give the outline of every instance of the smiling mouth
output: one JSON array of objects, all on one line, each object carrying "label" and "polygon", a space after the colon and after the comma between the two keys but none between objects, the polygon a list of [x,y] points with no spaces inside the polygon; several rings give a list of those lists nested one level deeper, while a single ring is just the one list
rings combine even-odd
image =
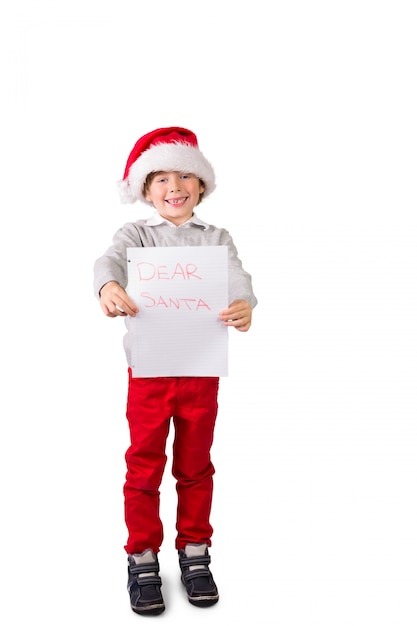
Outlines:
[{"label": "smiling mouth", "polygon": [[166,200],[167,203],[172,206],[181,206],[186,202],[187,198],[188,197],[182,197],[184,198],[179,198]]}]

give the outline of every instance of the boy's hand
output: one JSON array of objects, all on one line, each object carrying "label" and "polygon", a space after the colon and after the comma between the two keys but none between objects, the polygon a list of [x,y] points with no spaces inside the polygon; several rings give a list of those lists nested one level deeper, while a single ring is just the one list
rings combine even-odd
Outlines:
[{"label": "boy's hand", "polygon": [[220,312],[219,318],[224,321],[225,325],[235,327],[238,331],[243,332],[248,331],[251,325],[252,309],[250,305],[246,300],[239,299],[232,302],[229,306],[229,308]]},{"label": "boy's hand", "polygon": [[105,315],[111,317],[131,315],[133,318],[139,310],[137,306],[129,297],[124,289],[115,281],[110,281],[103,286],[100,291],[100,301],[101,307]]}]

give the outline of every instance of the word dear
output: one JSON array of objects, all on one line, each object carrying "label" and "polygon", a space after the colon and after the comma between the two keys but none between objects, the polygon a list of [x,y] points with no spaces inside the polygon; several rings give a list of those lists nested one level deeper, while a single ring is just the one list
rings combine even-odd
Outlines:
[{"label": "word dear", "polygon": [[182,264],[178,262],[173,269],[169,270],[167,265],[155,265],[149,262],[144,261],[138,263],[137,266],[139,276],[139,280],[170,280],[179,279],[186,280],[195,279],[202,280],[202,277],[196,274],[198,270],[197,266],[192,263],[188,263],[183,266]]}]

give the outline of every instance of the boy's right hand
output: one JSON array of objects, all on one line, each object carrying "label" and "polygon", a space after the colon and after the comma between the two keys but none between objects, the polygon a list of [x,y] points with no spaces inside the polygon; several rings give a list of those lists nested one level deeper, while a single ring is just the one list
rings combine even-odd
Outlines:
[{"label": "boy's right hand", "polygon": [[133,318],[139,310],[136,304],[131,299],[123,288],[116,281],[110,281],[103,286],[100,291],[100,305],[105,315],[111,317],[131,315]]}]

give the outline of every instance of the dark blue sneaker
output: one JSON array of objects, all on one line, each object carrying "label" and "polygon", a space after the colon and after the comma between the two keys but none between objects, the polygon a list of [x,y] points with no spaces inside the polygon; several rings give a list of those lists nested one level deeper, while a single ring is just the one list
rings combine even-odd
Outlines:
[{"label": "dark blue sneaker", "polygon": [[189,602],[195,606],[202,607],[208,607],[213,605],[218,602],[219,596],[218,591],[211,572],[208,566],[211,560],[206,544],[188,544],[185,549],[179,551],[179,563],[181,571],[181,579],[186,589]]},{"label": "dark blue sneaker", "polygon": [[142,615],[159,615],[165,610],[165,606],[161,591],[162,580],[159,575],[159,565],[157,555],[150,550],[147,550],[135,560],[134,555],[128,555],[128,590],[130,597],[131,608],[136,613]]}]

